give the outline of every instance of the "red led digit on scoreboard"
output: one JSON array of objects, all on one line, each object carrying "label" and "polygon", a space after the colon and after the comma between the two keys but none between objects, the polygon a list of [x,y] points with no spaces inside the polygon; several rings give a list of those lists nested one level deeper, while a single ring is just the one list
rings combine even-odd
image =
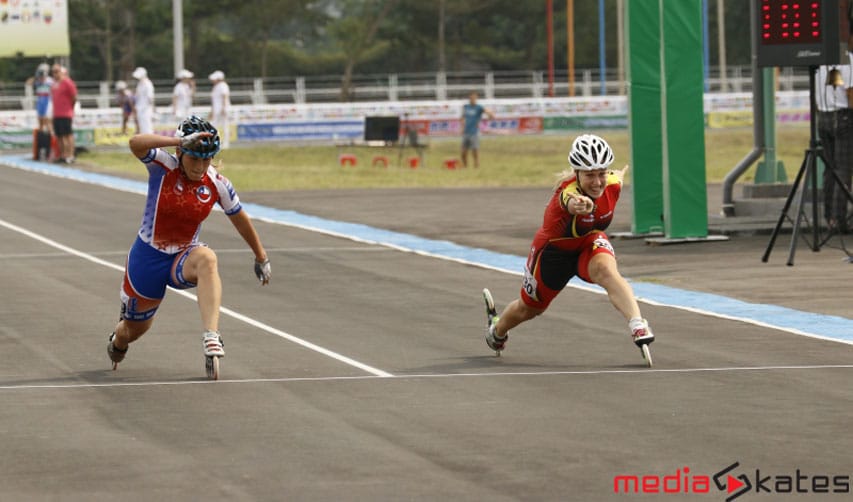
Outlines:
[{"label": "red led digit on scoreboard", "polygon": [[760,16],[761,20],[761,42],[767,44],[808,43],[819,43],[822,37],[821,16],[821,2],[814,0],[761,0]]}]

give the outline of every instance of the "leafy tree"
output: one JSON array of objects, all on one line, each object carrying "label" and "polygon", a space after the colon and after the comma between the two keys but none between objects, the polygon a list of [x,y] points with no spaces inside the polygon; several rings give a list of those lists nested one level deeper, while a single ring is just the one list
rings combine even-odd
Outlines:
[{"label": "leafy tree", "polygon": [[271,47],[276,41],[281,41],[284,45],[288,39],[296,38],[301,26],[300,19],[308,17],[311,5],[310,0],[254,0],[250,2],[242,3],[237,14],[237,32],[242,43],[247,49],[246,54],[254,54],[259,58],[255,62],[259,67],[258,74],[264,79],[269,73],[269,58]]},{"label": "leafy tree", "polygon": [[[199,74],[221,68],[230,78],[296,75],[341,75],[341,99],[351,99],[351,83],[355,72],[382,75],[390,73],[479,70],[541,70],[547,66],[545,1],[507,0],[183,0],[186,67]],[[173,79],[172,0],[74,0],[69,6],[72,75],[79,81],[128,79],[134,67],[145,65],[153,79]],[[599,61],[598,1],[575,0],[575,68],[598,68]],[[727,64],[749,66],[751,59],[749,20],[749,2],[729,0],[725,2]],[[19,86],[45,58],[0,59],[0,86]],[[557,70],[566,69],[566,3],[562,0],[553,0],[554,62]],[[613,67],[617,59],[616,0],[605,0],[605,38],[607,65]],[[716,26],[717,0],[711,0],[708,14],[710,64],[719,62]]]},{"label": "leafy tree", "polygon": [[355,66],[363,60],[375,58],[387,51],[389,44],[383,40],[375,41],[380,26],[386,19],[391,11],[397,4],[399,0],[344,0],[341,5],[342,9],[341,16],[329,28],[329,32],[338,43],[338,47],[344,55],[344,64],[340,100],[345,101],[351,100],[352,77]]}]

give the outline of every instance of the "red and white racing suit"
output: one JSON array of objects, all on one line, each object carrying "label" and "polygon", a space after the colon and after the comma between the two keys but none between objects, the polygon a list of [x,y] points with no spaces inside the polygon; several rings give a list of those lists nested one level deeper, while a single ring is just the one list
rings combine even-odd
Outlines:
[{"label": "red and white racing suit", "polygon": [[242,209],[237,195],[230,181],[211,165],[200,181],[193,181],[185,176],[179,166],[179,159],[162,149],[151,149],[146,156],[140,159],[145,165],[149,173],[147,198],[141,224],[135,241],[127,257],[125,274],[121,290],[122,317],[129,320],[139,321],[152,318],[165,294],[166,285],[180,290],[196,286],[183,278],[183,265],[189,253],[193,248],[204,244],[198,241],[201,224],[209,215],[215,204],[219,204],[227,216],[235,214]]}]

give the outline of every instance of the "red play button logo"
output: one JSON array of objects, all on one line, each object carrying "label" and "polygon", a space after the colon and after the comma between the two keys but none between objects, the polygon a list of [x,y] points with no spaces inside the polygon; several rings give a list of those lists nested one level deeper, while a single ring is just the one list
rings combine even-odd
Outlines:
[{"label": "red play button logo", "polygon": [[728,474],[726,484],[728,493],[731,493],[740,489],[745,485],[743,481]]}]

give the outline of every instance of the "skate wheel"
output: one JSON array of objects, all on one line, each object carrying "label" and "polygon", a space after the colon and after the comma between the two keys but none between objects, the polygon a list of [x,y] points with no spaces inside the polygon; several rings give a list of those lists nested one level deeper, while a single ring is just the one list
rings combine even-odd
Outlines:
[{"label": "skate wheel", "polygon": [[208,378],[212,380],[218,380],[219,377],[220,365],[219,357],[211,356],[206,356],[206,361],[205,365]]},{"label": "skate wheel", "polygon": [[644,359],[646,362],[648,367],[652,367],[653,363],[650,351],[649,344],[643,344],[641,347],[641,351]]},{"label": "skate wheel", "polygon": [[495,356],[499,358],[501,357],[501,351],[495,351]]},{"label": "skate wheel", "polygon": [[115,371],[117,370],[118,363],[117,362],[113,362],[112,365],[112,370]]},{"label": "skate wheel", "polygon": [[487,310],[493,313],[495,312],[495,306],[493,298],[491,293],[488,288],[483,288],[483,295]]}]

